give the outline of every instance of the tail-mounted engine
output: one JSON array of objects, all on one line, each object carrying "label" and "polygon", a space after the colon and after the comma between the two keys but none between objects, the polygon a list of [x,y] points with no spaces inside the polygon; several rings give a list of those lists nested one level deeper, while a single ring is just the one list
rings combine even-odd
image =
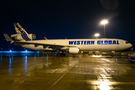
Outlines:
[{"label": "tail-mounted engine", "polygon": [[24,40],[32,40],[36,38],[36,35],[34,34],[27,34],[29,35],[25,34],[27,35],[19,34],[12,34],[11,37],[12,39],[21,41]]}]

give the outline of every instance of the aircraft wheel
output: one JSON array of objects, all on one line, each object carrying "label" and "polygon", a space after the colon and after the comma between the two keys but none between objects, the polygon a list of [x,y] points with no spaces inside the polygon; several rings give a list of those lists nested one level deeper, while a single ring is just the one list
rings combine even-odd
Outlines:
[{"label": "aircraft wheel", "polygon": [[65,56],[66,54],[65,53],[61,53],[60,56]]},{"label": "aircraft wheel", "polygon": [[132,63],[133,63],[133,61],[129,61]]}]

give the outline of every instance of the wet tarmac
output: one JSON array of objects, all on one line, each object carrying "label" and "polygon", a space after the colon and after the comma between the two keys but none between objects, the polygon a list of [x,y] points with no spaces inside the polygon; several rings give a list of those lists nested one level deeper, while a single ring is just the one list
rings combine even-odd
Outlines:
[{"label": "wet tarmac", "polygon": [[15,56],[15,57],[11,56],[10,58],[6,56],[7,57],[1,57],[0,62],[0,90],[135,90],[135,64],[132,64],[129,62],[127,57],[99,57],[79,56],[75,56],[63,57],[57,56],[59,57],[53,56],[43,56],[39,57],[35,56],[21,56],[19,57]]}]

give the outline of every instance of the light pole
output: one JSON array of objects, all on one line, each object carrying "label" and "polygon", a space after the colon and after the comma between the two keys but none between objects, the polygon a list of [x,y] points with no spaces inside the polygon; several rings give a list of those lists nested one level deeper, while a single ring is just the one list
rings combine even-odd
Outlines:
[{"label": "light pole", "polygon": [[98,37],[101,35],[99,33],[95,33],[95,37],[99,38]]},{"label": "light pole", "polygon": [[104,25],[104,39],[105,37],[105,24],[109,23],[108,22],[107,20],[102,20],[101,23],[102,24]]}]

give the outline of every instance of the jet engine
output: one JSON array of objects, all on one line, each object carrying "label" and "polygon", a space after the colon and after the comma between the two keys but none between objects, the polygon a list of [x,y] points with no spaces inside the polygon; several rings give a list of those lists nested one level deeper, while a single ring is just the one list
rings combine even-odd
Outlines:
[{"label": "jet engine", "polygon": [[69,49],[69,53],[74,53],[75,54],[79,53],[79,48],[77,47],[70,47]]},{"label": "jet engine", "polygon": [[[11,37],[12,39],[22,41],[20,40],[25,40],[22,36],[21,34],[12,34]],[[27,38],[32,39],[32,40],[36,38],[36,35],[34,34],[28,34],[28,36],[26,35]]]},{"label": "jet engine", "polygon": [[31,40],[36,39],[36,35],[34,34],[29,34],[28,36],[31,38],[29,39],[33,39]]}]

